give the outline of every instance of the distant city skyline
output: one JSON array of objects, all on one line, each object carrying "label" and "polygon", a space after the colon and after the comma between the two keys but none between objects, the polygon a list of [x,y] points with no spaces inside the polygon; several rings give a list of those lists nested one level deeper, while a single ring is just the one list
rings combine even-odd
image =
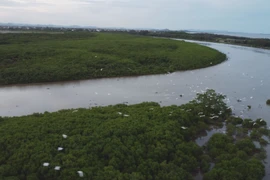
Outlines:
[{"label": "distant city skyline", "polygon": [[213,0],[56,0],[0,0],[0,11],[1,23],[45,24],[71,26],[69,25],[88,26],[107,27],[130,28],[166,29],[177,30],[191,29],[202,30],[210,30],[236,32],[270,34],[270,23],[267,22],[270,18],[270,1],[268,0]]}]

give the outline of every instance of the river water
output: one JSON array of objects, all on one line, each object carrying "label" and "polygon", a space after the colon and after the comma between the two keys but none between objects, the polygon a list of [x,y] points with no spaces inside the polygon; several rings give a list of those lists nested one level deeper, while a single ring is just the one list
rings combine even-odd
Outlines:
[{"label": "river water", "polygon": [[[177,72],[169,74],[143,76],[135,77],[110,78],[65,82],[28,85],[16,85],[0,87],[0,116],[19,116],[35,113],[33,112],[56,111],[62,109],[85,107],[102,106],[121,103],[132,104],[148,101],[152,101],[157,102],[164,106],[175,104],[180,105],[189,101],[195,97],[197,92],[202,92],[209,88],[221,93],[227,95],[226,103],[231,106],[235,114],[245,118],[264,118],[270,125],[270,106],[266,106],[266,100],[270,98],[270,50],[266,50],[254,48],[223,44],[200,42],[195,42],[216,49],[227,54],[228,60],[218,65],[202,69],[189,71]],[[270,179],[270,171],[268,170],[266,178]],[[252,105],[249,111],[246,105]],[[267,161],[270,162],[269,154]],[[270,168],[267,164],[266,169]],[[270,151],[268,146],[268,153]]]},{"label": "river water", "polygon": [[237,37],[256,38],[267,39],[270,39],[270,34],[254,33],[250,33],[236,32],[220,31],[187,31],[187,32],[192,34],[203,33],[215,34],[220,35],[225,35]]}]

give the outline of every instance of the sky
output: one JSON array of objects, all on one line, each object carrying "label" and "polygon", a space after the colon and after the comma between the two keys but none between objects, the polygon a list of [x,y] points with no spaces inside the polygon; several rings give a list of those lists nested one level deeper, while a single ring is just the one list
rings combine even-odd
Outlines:
[{"label": "sky", "polygon": [[47,24],[62,25],[75,25],[86,26],[109,27],[140,28],[150,28],[178,30],[192,29],[203,30],[219,30],[235,32],[262,33],[270,34],[270,0],[0,0],[0,22],[5,23]]}]

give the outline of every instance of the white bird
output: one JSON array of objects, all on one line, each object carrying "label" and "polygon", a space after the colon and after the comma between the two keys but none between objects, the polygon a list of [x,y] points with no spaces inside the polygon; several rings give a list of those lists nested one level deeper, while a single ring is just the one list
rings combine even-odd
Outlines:
[{"label": "white bird", "polygon": [[74,113],[78,112],[78,110],[74,110],[74,111],[71,112]]},{"label": "white bird", "polygon": [[62,134],[63,138],[67,138],[67,135],[63,134],[63,136]]},{"label": "white bird", "polygon": [[103,71],[103,68],[101,68],[100,71]]},{"label": "white bird", "polygon": [[96,95],[99,93],[95,92]]},{"label": "white bird", "polygon": [[129,115],[125,114],[124,113],[124,117],[129,117]]},{"label": "white bird", "polygon": [[253,126],[257,125],[255,124],[257,123],[253,123]]},{"label": "white bird", "polygon": [[206,116],[204,115],[200,115],[201,118]]},{"label": "white bird", "polygon": [[46,162],[42,164],[44,165],[42,166],[48,167],[50,165],[48,164],[50,163]]},{"label": "white bird", "polygon": [[61,151],[65,148],[60,147],[58,147],[58,151]]},{"label": "white bird", "polygon": [[54,169],[58,171],[59,170],[62,168],[59,166],[55,166],[55,168]]},{"label": "white bird", "polygon": [[260,122],[264,121],[262,120],[264,119],[260,119]]},{"label": "white bird", "polygon": [[250,98],[251,99],[253,99],[252,95]]},{"label": "white bird", "polygon": [[187,127],[182,126],[181,128],[183,129],[187,129]]},{"label": "white bird", "polygon": [[198,115],[203,115],[203,112],[199,112]]},{"label": "white bird", "polygon": [[112,94],[108,93],[108,97],[109,96]]},{"label": "white bird", "polygon": [[120,112],[117,113],[120,115],[122,115],[122,113]]},{"label": "white bird", "polygon": [[83,175],[85,174],[81,171],[77,171],[78,175],[81,177],[85,176]]}]

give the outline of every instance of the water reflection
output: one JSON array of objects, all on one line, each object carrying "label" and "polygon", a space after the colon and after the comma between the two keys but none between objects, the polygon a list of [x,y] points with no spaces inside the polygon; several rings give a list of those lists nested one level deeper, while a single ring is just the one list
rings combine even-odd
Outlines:
[{"label": "water reflection", "polygon": [[195,140],[196,144],[200,145],[198,146],[203,146],[207,144],[205,143],[209,141],[208,140],[212,137],[212,135],[217,133],[221,133],[225,134],[226,132],[226,127],[224,123],[223,126],[224,127],[217,128],[219,127],[213,128],[210,130],[203,132],[200,136],[200,137]]}]

